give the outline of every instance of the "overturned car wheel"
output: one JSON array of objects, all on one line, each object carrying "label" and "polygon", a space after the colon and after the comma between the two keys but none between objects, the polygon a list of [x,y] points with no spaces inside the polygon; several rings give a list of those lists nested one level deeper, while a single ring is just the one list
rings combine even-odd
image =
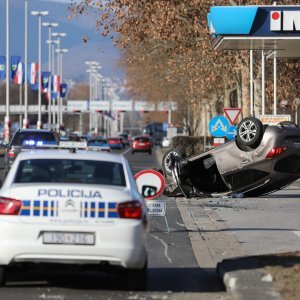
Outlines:
[{"label": "overturned car wheel", "polygon": [[177,149],[172,149],[168,151],[164,154],[162,161],[162,166],[164,173],[168,175],[172,175],[172,166],[173,162],[172,158],[174,157],[181,158],[182,156],[181,152]]},{"label": "overturned car wheel", "polygon": [[237,130],[237,140],[239,145],[247,146],[252,148],[253,149],[257,147],[260,143],[262,139],[264,131],[263,129],[263,125],[260,120],[253,117],[249,117],[244,119],[239,123]]}]

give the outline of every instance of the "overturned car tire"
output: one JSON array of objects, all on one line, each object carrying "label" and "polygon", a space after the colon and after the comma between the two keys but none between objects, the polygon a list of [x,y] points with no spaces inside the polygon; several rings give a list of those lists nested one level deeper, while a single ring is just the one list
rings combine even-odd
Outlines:
[{"label": "overturned car tire", "polygon": [[164,173],[168,175],[172,175],[171,164],[172,166],[172,156],[175,157],[181,158],[182,156],[181,152],[177,149],[172,149],[168,151],[164,154],[162,161],[162,166]]},{"label": "overturned car tire", "polygon": [[238,143],[241,147],[246,146],[251,148],[254,149],[259,145],[262,139],[264,133],[263,126],[262,122],[258,119],[253,117],[247,117],[240,122],[237,129],[237,141]]}]

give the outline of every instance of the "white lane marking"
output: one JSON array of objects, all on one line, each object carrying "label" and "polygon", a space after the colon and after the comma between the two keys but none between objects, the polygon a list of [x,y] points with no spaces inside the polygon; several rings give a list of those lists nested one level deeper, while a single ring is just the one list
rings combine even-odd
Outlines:
[{"label": "white lane marking", "polygon": [[172,261],[170,257],[168,255],[168,246],[163,240],[158,237],[154,235],[152,235],[155,239],[159,240],[163,245],[165,249],[164,252],[165,257],[166,257],[170,264],[171,262],[172,264]]},{"label": "white lane marking", "polygon": [[182,227],[186,227],[184,224],[177,222],[176,223],[176,224]]},{"label": "white lane marking", "polygon": [[300,231],[293,231],[294,235],[295,233],[300,239]]},{"label": "white lane marking", "polygon": [[64,300],[65,298],[65,296],[63,295],[52,295],[42,294],[38,296],[40,297],[38,298],[45,299],[49,299],[54,300],[52,299],[57,300]]},{"label": "white lane marking", "polygon": [[125,151],[120,154],[123,155],[124,155],[131,151],[131,148],[130,148]]}]

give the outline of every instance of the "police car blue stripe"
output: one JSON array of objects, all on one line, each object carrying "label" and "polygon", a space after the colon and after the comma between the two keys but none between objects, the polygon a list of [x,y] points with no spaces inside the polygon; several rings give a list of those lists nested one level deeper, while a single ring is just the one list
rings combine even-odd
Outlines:
[{"label": "police car blue stripe", "polygon": [[108,218],[118,218],[118,214],[116,206],[117,204],[116,202],[112,202],[108,204]]},{"label": "police car blue stripe", "polygon": [[37,200],[33,202],[34,204],[33,211],[33,215],[36,216],[40,216],[40,202],[41,201]]},{"label": "police car blue stripe", "polygon": [[48,216],[48,212],[49,206],[48,205],[48,201],[43,201],[43,216],[46,217]]},{"label": "police car blue stripe", "polygon": [[22,206],[20,214],[22,216],[30,216],[31,201],[27,200],[23,200],[25,201],[22,201]]},{"label": "police car blue stripe", "polygon": [[85,202],[84,205],[84,217],[87,218],[88,216],[88,202]]},{"label": "police car blue stripe", "polygon": [[104,218],[105,216],[105,203],[103,202],[99,202],[98,205],[98,218]]},{"label": "police car blue stripe", "polygon": [[51,201],[51,217],[54,217],[54,201]]},{"label": "police car blue stripe", "polygon": [[96,203],[95,202],[91,202],[91,218],[95,218]]}]

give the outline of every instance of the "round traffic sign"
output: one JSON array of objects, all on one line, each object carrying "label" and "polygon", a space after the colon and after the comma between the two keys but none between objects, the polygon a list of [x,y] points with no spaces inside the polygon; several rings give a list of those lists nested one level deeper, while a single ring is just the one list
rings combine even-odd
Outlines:
[{"label": "round traffic sign", "polygon": [[143,170],[138,173],[134,176],[138,189],[139,192],[143,195],[146,200],[149,200],[154,199],[161,195],[164,190],[165,186],[165,180],[162,174],[157,171],[153,170]]},{"label": "round traffic sign", "polygon": [[228,119],[222,116],[217,116],[213,118],[212,118],[209,123],[209,130],[213,137],[226,137],[227,135],[228,130],[230,126]]}]

